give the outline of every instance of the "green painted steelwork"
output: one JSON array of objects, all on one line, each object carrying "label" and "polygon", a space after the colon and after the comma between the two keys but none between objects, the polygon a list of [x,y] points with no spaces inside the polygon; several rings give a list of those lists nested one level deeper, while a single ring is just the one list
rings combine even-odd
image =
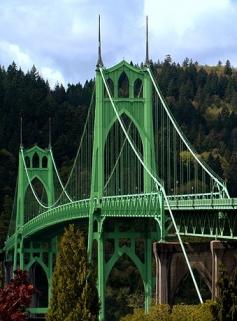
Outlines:
[{"label": "green painted steelwork", "polygon": [[[230,199],[223,183],[221,192],[212,188],[209,192],[165,196],[165,191],[159,179],[159,169],[156,164],[152,92],[153,88],[152,79],[146,67],[138,68],[123,61],[111,68],[103,69],[103,75],[99,65],[96,71],[96,99],[93,137],[93,149],[90,194],[86,199],[76,199],[76,195],[69,195],[59,178],[55,165],[51,148],[44,150],[36,146],[26,150],[20,147],[16,205],[14,224],[14,231],[9,234],[5,244],[6,259],[13,262],[13,268],[19,267],[29,270],[37,263],[45,274],[48,284],[48,298],[50,296],[53,268],[58,246],[58,237],[69,222],[74,222],[81,227],[86,225],[88,233],[88,254],[90,261],[96,253],[98,272],[98,291],[101,303],[100,320],[105,320],[105,295],[106,283],[113,267],[119,258],[123,255],[127,255],[133,262],[137,268],[143,281],[145,297],[145,310],[148,311],[152,297],[152,241],[162,241],[169,236],[173,237],[175,232],[170,217],[170,210],[175,220],[177,227],[176,233],[181,235],[231,239],[237,239],[237,221],[235,217],[235,211],[237,207],[237,199]],[[118,121],[118,117],[111,106],[111,100],[106,93],[105,83],[108,87],[119,116],[124,121],[130,122],[126,129],[129,136],[132,129],[140,149],[136,147],[126,154],[134,158],[132,163],[140,169],[136,162],[138,153],[143,165],[138,189],[135,179],[129,184],[136,189],[132,192],[125,195],[120,195],[121,180],[127,174],[120,164],[130,170],[129,163],[115,162],[116,166],[121,166],[121,173],[119,177],[115,169],[110,176],[106,172],[106,152],[109,148],[108,144],[113,128],[118,129],[115,125]],[[142,262],[136,252],[135,243],[138,238],[144,242],[144,259]],[[114,248],[111,257],[106,261],[105,243],[109,240],[113,240]],[[115,182],[115,195],[110,195],[106,190],[107,185],[106,179],[110,178],[115,174],[111,180]],[[33,184],[36,179],[45,191],[44,200],[40,198]],[[119,158],[126,146],[127,138],[123,133],[115,137],[120,139],[121,151],[118,155]],[[46,307],[31,307],[29,311],[33,313],[46,313]],[[121,222],[130,226],[126,232],[120,230]],[[139,229],[135,229],[136,220],[140,220]],[[123,239],[128,240],[129,245],[120,244]],[[140,84],[140,90],[138,95],[136,84]],[[218,186],[218,179],[213,175],[213,179]],[[195,158],[196,156],[191,147],[187,144]],[[202,166],[206,171],[205,165],[198,159]],[[60,183],[58,192],[56,180]],[[121,79],[126,81],[120,86]],[[107,227],[113,225],[112,231]],[[102,74],[105,78],[106,84],[102,78]]]},{"label": "green painted steelwork", "polygon": [[[33,147],[24,152],[22,146],[21,147],[19,157],[18,179],[17,194],[17,210],[15,231],[14,244],[14,252],[13,269],[15,270],[19,262],[20,269],[24,269],[24,258],[23,251],[24,239],[22,235],[22,229],[27,220],[25,209],[25,197],[27,188],[32,181],[37,178],[42,184],[47,194],[48,205],[53,202],[54,194],[53,176],[52,167],[52,163],[49,150],[44,150],[36,146]],[[27,174],[24,167],[24,166],[27,163]],[[24,160],[21,156],[22,153],[24,156]]]},{"label": "green painted steelwork", "polygon": [[[110,105],[110,100],[105,96],[106,91],[104,87],[103,80],[99,69],[96,70],[96,103],[94,129],[94,139],[92,165],[91,195],[89,217],[88,240],[88,254],[90,259],[92,256],[92,249],[93,239],[96,239],[98,244],[98,289],[101,305],[100,316],[100,320],[104,320],[105,316],[105,288],[106,280],[105,273],[106,269],[104,261],[104,239],[103,221],[105,217],[118,216],[139,216],[142,211],[144,219],[153,211],[152,217],[156,218],[160,223],[164,220],[160,218],[164,213],[162,205],[162,197],[161,193],[153,204],[149,199],[145,206],[141,205],[142,201],[138,199],[133,204],[131,199],[117,199],[109,198],[104,202],[103,194],[105,182],[104,176],[105,152],[104,150],[109,131],[117,119],[116,115]],[[136,68],[132,66],[125,61],[123,61],[110,69],[104,70],[105,78],[113,84],[113,96],[116,101],[120,115],[125,114],[135,125],[139,132],[143,147],[143,160],[147,167],[154,172],[155,171],[154,138],[152,115],[152,83],[146,72],[142,69]],[[145,309],[148,310],[151,299],[151,256],[151,245],[150,241],[146,240],[149,244],[147,249],[150,253],[146,255],[146,260],[145,265],[147,270],[141,274],[144,282],[145,296]],[[144,171],[143,175],[144,179],[144,192],[147,193],[154,191],[154,183],[149,175]],[[143,94],[141,99],[134,97],[134,85],[138,78],[142,83]],[[127,92],[121,95],[122,88],[119,88],[119,81],[122,76],[127,77],[128,83]],[[127,253],[133,260],[137,268],[141,270],[135,255],[133,249],[127,249]],[[95,238],[93,230],[95,217],[98,225],[98,231]],[[115,251],[117,260],[119,256],[117,252],[120,250],[116,247]],[[128,209],[133,208],[133,213]],[[99,200],[95,204],[94,199]],[[150,202],[150,208],[146,206]]]},{"label": "green painted steelwork", "polygon": [[[159,196],[155,193],[148,194],[132,195],[128,195],[113,197],[103,197],[101,201],[101,208],[103,208],[103,212],[102,217],[154,217],[157,213],[157,208],[159,208]],[[78,218],[89,218],[89,212],[90,200],[82,200],[72,203],[68,203],[49,210],[40,214],[25,224],[21,229],[21,234],[25,237],[29,237],[38,232],[57,224],[69,221],[72,221]],[[221,199],[179,200],[177,196],[177,200],[171,200],[170,205],[177,218],[180,211],[184,217],[190,217],[190,212],[194,211],[194,214],[197,218],[198,212],[207,210],[210,214],[219,210],[231,212],[234,220],[235,216],[233,211],[237,209],[237,198],[227,199]],[[15,238],[15,234],[8,238],[6,242],[5,249],[7,250],[12,248]],[[234,233],[232,237],[236,240],[237,233]],[[217,234],[217,237],[223,237],[223,234]],[[225,238],[229,238],[232,234],[228,234]],[[96,201],[94,201],[94,206],[96,207]],[[211,232],[207,237],[213,235]],[[166,204],[164,204],[165,210],[166,208]],[[196,236],[194,232],[192,236]]]},{"label": "green painted steelwork", "polygon": [[45,307],[47,308],[29,308],[28,311],[29,312],[32,314],[43,314],[47,313],[47,309],[49,308]]},{"label": "green painted steelwork", "polygon": [[[41,244],[47,237],[47,232],[71,221],[80,221],[80,219],[88,219],[88,253],[91,258],[93,242],[97,241],[98,273],[98,290],[101,304],[100,321],[105,319],[105,289],[108,275],[119,257],[123,254],[127,254],[132,260],[139,270],[144,283],[145,301],[145,309],[148,311],[152,296],[151,251],[152,240],[160,240],[163,230],[162,225],[164,221],[163,198],[161,193],[154,193],[154,183],[149,175],[144,171],[143,176],[143,194],[123,196],[117,198],[104,196],[105,178],[104,179],[105,149],[106,141],[111,128],[117,119],[110,105],[99,70],[96,70],[96,100],[92,165],[91,194],[89,199],[73,201],[61,203],[54,207],[55,193],[53,163],[51,150],[43,150],[36,146],[28,150],[21,148],[19,156],[19,167],[17,192],[16,225],[15,232],[6,239],[5,248],[7,259],[14,258],[13,268],[18,267],[29,269],[35,263],[40,264],[47,276],[49,290],[52,277],[53,259],[52,254],[56,252],[56,243],[48,253],[47,262],[42,261],[44,251],[40,246],[37,251],[31,247],[27,249],[27,244],[36,238]],[[114,97],[118,105],[120,115],[126,115],[137,129],[142,143],[143,160],[147,167],[156,172],[154,149],[154,137],[152,111],[152,83],[147,73],[142,69],[134,67],[124,61],[112,68],[104,70],[106,78],[114,83]],[[138,234],[144,239],[146,251],[144,262],[140,261],[135,252],[135,242],[137,235],[133,230],[126,235],[131,241],[132,247],[119,247],[119,241],[123,235],[119,231],[115,223],[115,232],[109,234],[104,228],[105,220],[116,217],[126,218],[139,217],[145,222],[153,218],[157,231]],[[31,184],[35,179],[39,180],[46,192],[47,202],[41,206],[42,200],[38,198],[39,211],[26,216],[25,201],[26,192],[29,185],[35,198],[39,197]],[[115,240],[114,254],[109,262],[105,262],[104,244],[108,235]],[[122,74],[127,76],[129,87],[127,97],[121,96],[118,85]],[[142,94],[137,98],[135,85],[138,83],[142,84]],[[30,308],[31,313],[41,313],[45,308]],[[25,263],[28,255],[29,261]]]}]

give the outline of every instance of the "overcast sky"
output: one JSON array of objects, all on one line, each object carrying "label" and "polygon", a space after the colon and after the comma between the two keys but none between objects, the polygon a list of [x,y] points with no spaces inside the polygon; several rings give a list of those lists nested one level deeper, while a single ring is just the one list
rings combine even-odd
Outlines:
[{"label": "overcast sky", "polygon": [[97,26],[98,14],[101,13],[102,45],[102,52],[104,65],[109,67],[123,59],[140,63],[145,57],[145,15],[149,16],[150,57],[155,61],[164,59],[166,54],[170,54],[175,62],[182,62],[186,56],[202,64],[216,64],[220,59],[223,63],[229,58],[233,66],[237,66],[237,0],[1,0],[0,5],[0,65],[8,66],[13,60],[25,71],[29,70],[34,64],[44,78],[48,79],[52,87],[57,81],[64,84],[82,82],[93,77],[97,58]]}]

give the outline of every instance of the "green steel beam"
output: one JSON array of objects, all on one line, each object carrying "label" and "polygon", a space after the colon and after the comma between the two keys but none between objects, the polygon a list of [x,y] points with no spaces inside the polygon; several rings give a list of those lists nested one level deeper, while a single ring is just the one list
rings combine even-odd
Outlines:
[{"label": "green steel beam", "polygon": [[[35,261],[42,266],[47,276],[50,295],[53,267],[53,256],[57,250],[57,242],[50,246],[47,264],[42,261],[43,252],[41,248],[28,249],[25,245],[33,240],[35,235],[42,235],[42,245],[48,229],[56,229],[57,225],[72,221],[86,219],[88,223],[88,256],[92,257],[93,241],[97,240],[98,270],[98,290],[101,303],[100,320],[103,321],[105,317],[105,293],[106,281],[114,265],[121,255],[125,254],[130,257],[140,272],[144,284],[145,302],[145,310],[148,311],[152,296],[152,248],[152,240],[162,241],[174,233],[168,214],[168,207],[161,192],[155,192],[153,176],[158,178],[158,170],[155,164],[155,153],[153,124],[152,91],[153,85],[149,70],[132,66],[123,61],[109,69],[103,69],[103,74],[106,80],[110,79],[114,85],[114,93],[113,100],[116,104],[117,116],[111,106],[111,101],[105,94],[105,88],[99,68],[96,72],[96,100],[91,181],[91,189],[90,198],[53,206],[55,199],[55,188],[51,150],[44,150],[36,146],[27,150],[20,149],[19,158],[16,219],[15,233],[7,238],[4,249],[8,257],[13,259],[13,266],[29,269]],[[168,196],[167,200],[174,215],[180,235],[227,239],[237,239],[237,198],[221,198],[221,193],[204,193],[206,194],[172,195]],[[143,149],[142,161],[147,170],[143,172],[143,193],[126,195],[104,196],[105,178],[105,147],[109,132],[122,113],[126,115],[134,125],[139,133]],[[42,212],[38,212],[31,218],[26,218],[25,197],[27,189],[34,178],[38,178],[46,190],[49,209]],[[107,232],[104,228],[104,221],[111,219],[117,224],[117,219],[141,218],[145,225],[149,220],[154,219],[157,231],[137,231],[119,232],[117,225],[114,232]],[[120,76],[124,71],[127,75],[129,83],[129,90],[128,97],[120,97],[118,83]],[[135,253],[135,238],[142,238],[145,243],[145,261],[143,264]],[[104,246],[106,239],[115,239],[115,247],[113,255],[107,263],[105,259]],[[143,84],[141,98],[134,97],[134,84],[138,78]],[[30,308],[29,312],[37,314],[46,313],[48,308]],[[131,240],[131,246],[120,246],[119,241],[122,237]],[[37,167],[33,166],[35,154],[40,162]],[[25,265],[25,257],[30,253],[30,261]],[[47,162],[47,168],[43,167],[43,160],[46,156]],[[39,258],[34,258],[34,251],[38,252]],[[23,163],[27,163],[27,176]],[[94,230],[96,224],[98,230]]]},{"label": "green steel beam", "polygon": [[[156,193],[147,193],[149,194],[132,195],[128,195],[113,197],[104,197],[100,203],[101,215],[107,217],[157,217],[160,221],[162,217],[160,210],[160,204],[159,195]],[[42,230],[54,225],[72,220],[89,217],[90,204],[90,200],[81,200],[73,203],[69,203],[52,209],[40,214],[28,222],[19,229],[18,230],[24,237],[28,237]],[[222,211],[226,211],[231,219],[230,224],[235,224],[235,220],[237,208],[237,198],[230,199],[207,199],[179,200],[179,199],[170,201],[170,205],[177,220],[179,219],[179,212],[181,212],[183,219],[190,220],[191,215],[195,218],[199,217],[198,212],[205,211],[207,220],[215,221],[220,219],[214,217],[214,212]],[[17,238],[17,233],[8,238],[5,243],[5,250],[11,249],[14,245]],[[228,232],[224,237],[232,239],[236,238],[236,234]],[[217,236],[211,232],[211,231],[206,234],[212,236]],[[223,233],[218,233],[217,237],[223,237]],[[98,202],[94,199],[94,208]],[[195,229],[196,223],[192,221],[193,226]],[[195,231],[191,234],[195,236]],[[164,207],[166,210],[166,206],[164,203]],[[196,224],[200,225],[200,221]],[[201,235],[199,232],[197,236]]]}]

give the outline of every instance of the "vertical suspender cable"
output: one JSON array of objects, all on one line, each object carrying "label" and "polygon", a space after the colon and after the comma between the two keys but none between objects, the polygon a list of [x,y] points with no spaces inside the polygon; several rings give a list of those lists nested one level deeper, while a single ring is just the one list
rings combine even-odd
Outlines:
[{"label": "vertical suspender cable", "polygon": [[176,132],[172,126],[173,130],[173,168],[174,174],[173,172],[174,180],[173,186],[174,190],[174,194],[177,194],[176,185],[177,185],[176,181],[177,183],[177,154],[176,137]]},{"label": "vertical suspender cable", "polygon": [[162,193],[166,202],[169,213],[171,218],[178,238],[188,267],[190,273],[198,296],[201,304],[202,303],[203,303],[202,297],[196,281],[189,261],[184,247],[183,242],[180,236],[173,214],[164,188],[158,179],[154,176],[150,170],[143,161],[143,160],[136,149],[135,148],[129,136],[126,131],[126,130],[117,110],[117,109],[111,96],[106,82],[104,76],[102,68],[100,66],[100,72],[107,92],[112,106],[113,108],[120,125],[129,143],[136,156],[146,171],[149,175],[154,181],[157,187]]},{"label": "vertical suspender cable", "polygon": [[189,151],[203,169],[210,175],[217,185],[222,187],[223,190],[227,197],[228,198],[230,198],[229,194],[224,182],[221,182],[220,179],[217,178],[214,173],[207,165],[206,163],[204,166],[203,161],[202,161],[198,158],[187,140],[186,141],[185,137],[183,133],[182,134],[180,128],[178,127],[175,121],[171,115],[169,110],[160,92],[149,68],[148,66],[147,69],[147,70],[150,76],[151,80],[158,95],[160,100],[161,100],[163,107],[164,108],[172,123],[179,135],[185,145],[188,149]]}]

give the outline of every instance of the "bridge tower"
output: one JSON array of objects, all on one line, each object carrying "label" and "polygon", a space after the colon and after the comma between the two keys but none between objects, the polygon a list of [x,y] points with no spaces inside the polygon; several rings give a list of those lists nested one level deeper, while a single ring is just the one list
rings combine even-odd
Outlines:
[{"label": "bridge tower", "polygon": [[[54,201],[54,184],[53,163],[50,149],[41,149],[36,145],[29,149],[24,150],[21,144],[19,155],[18,175],[17,186],[14,227],[12,227],[16,236],[13,251],[9,251],[6,255],[7,261],[13,262],[13,271],[17,268],[30,271],[34,263],[38,263],[46,274],[48,285],[48,296],[50,293],[50,288],[53,269],[53,256],[55,256],[57,249],[57,241],[53,238],[49,237],[47,246],[45,246],[47,239],[43,243],[41,239],[37,239],[37,235],[34,239],[24,239],[22,235],[22,228],[30,219],[38,215],[42,209],[36,201],[37,198],[44,203],[46,208],[52,205]],[[35,195],[32,199],[32,190]]]},{"label": "bridge tower", "polygon": [[[143,170],[142,176],[143,184],[143,195],[154,192],[159,194],[159,204],[155,220],[151,223],[151,219],[147,218],[148,208],[144,210],[144,215],[139,218],[145,228],[139,231],[133,230],[133,220],[137,217],[135,202],[133,212],[129,214],[125,214],[121,221],[111,220],[105,215],[105,210],[102,203],[102,199],[104,195],[105,179],[105,146],[111,129],[118,120],[111,104],[111,100],[106,89],[101,71],[103,69],[103,74],[113,100],[116,104],[118,111],[120,117],[124,116],[131,121],[138,131],[142,144],[142,158],[146,167],[157,177],[157,171],[155,159],[155,154],[153,124],[152,83],[146,68],[146,64],[143,68],[136,67],[124,60],[111,68],[105,69],[103,65],[101,54],[100,29],[99,24],[99,41],[98,60],[96,68],[96,99],[93,148],[91,189],[91,206],[89,216],[88,245],[88,254],[90,259],[92,257],[93,247],[93,242],[97,242],[98,289],[101,305],[100,316],[100,320],[104,320],[105,316],[105,290],[108,277],[116,261],[124,254],[128,255],[138,269],[142,278],[144,286],[145,302],[145,310],[148,311],[151,302],[152,294],[152,241],[164,239],[165,228],[164,227],[164,213],[163,196],[157,190],[153,180],[147,171]],[[135,245],[138,234],[143,238],[144,243],[145,255],[144,262],[141,261],[136,252]],[[108,239],[114,239],[114,252],[110,259],[106,262],[105,257],[105,244]],[[130,230],[123,233],[120,227],[129,218]],[[125,238],[129,239],[130,245],[120,245],[120,241]],[[148,43],[147,50],[146,63],[149,64],[148,53]],[[105,227],[113,225],[112,232]],[[93,200],[97,199],[96,206]],[[154,223],[155,227],[150,226]]]}]

